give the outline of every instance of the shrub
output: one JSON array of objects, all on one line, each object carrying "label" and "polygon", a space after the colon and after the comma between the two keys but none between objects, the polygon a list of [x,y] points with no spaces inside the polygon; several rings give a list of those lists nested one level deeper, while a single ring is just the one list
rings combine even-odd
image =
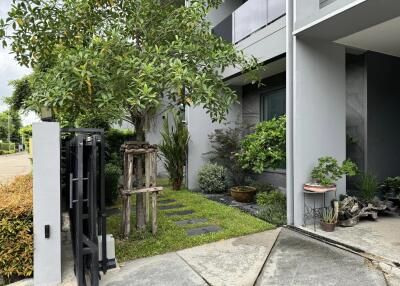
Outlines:
[{"label": "shrub", "polygon": [[121,146],[124,142],[133,140],[134,132],[130,130],[126,129],[110,129],[105,132],[105,155],[107,163],[112,163],[117,165],[122,166],[122,162],[123,158],[120,150]]},{"label": "shrub", "polygon": [[246,136],[241,142],[241,150],[236,154],[242,167],[242,168],[251,170],[256,173],[261,173],[268,168],[276,169],[282,165],[286,158],[286,116],[281,116],[267,121],[261,122],[256,126],[255,132]]},{"label": "shrub", "polygon": [[278,191],[274,191],[267,193],[264,192],[257,194],[257,204],[261,206],[257,216],[266,221],[278,226],[286,224],[287,220],[286,213],[286,198],[284,194]]},{"label": "shrub", "polygon": [[104,173],[105,175],[105,200],[107,205],[111,205],[117,200],[118,196],[118,185],[121,174],[122,176],[122,171],[120,167],[117,165],[110,163],[109,163],[105,165]]},{"label": "shrub", "polygon": [[210,161],[226,168],[229,181],[230,186],[237,186],[244,185],[246,181],[247,172],[242,168],[236,155],[240,150],[240,142],[242,138],[244,131],[244,127],[238,126],[240,127],[221,129],[216,129],[209,137],[213,150],[207,154],[211,155]]},{"label": "shrub", "polygon": [[32,175],[27,175],[18,177],[12,182],[6,185],[0,185],[0,271],[0,275],[7,277],[16,276],[32,276],[33,272],[33,218],[32,211],[33,207],[32,198]]},{"label": "shrub", "polygon": [[168,115],[164,121],[163,130],[161,133],[163,140],[159,147],[161,153],[164,160],[164,165],[168,173],[170,182],[172,185],[172,189],[176,190],[180,189],[183,181],[184,175],[184,167],[186,163],[187,154],[189,139],[189,133],[186,124],[182,120],[179,113],[173,113],[173,125],[171,126],[169,125]]},{"label": "shrub", "polygon": [[221,193],[226,191],[227,187],[227,178],[226,169],[222,166],[214,164],[206,164],[200,169],[198,176],[198,180],[200,188],[203,192],[208,193]]},{"label": "shrub", "polygon": [[265,182],[257,181],[256,181],[251,183],[251,186],[255,188],[258,193],[265,193],[275,191],[277,191],[277,188],[271,184]]},{"label": "shrub", "polygon": [[376,177],[371,174],[365,173],[363,173],[360,178],[360,181],[358,187],[360,191],[360,195],[363,200],[368,201],[372,201],[377,194],[378,190],[378,182]]},{"label": "shrub", "polygon": [[319,184],[325,186],[330,186],[336,183],[336,181],[345,175],[351,176],[355,176],[357,174],[358,170],[357,166],[350,159],[343,161],[342,166],[339,166],[337,160],[331,157],[322,157],[318,159],[319,164],[315,167],[313,169],[311,173],[311,178]]}]

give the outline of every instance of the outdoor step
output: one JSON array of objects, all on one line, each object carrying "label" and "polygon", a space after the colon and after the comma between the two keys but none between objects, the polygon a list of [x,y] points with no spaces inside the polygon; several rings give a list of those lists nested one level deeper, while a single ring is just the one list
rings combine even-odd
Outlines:
[{"label": "outdoor step", "polygon": [[201,223],[207,222],[209,220],[206,218],[193,218],[195,219],[190,219],[178,221],[174,222],[178,225],[187,225]]},{"label": "outdoor step", "polygon": [[169,217],[178,216],[193,214],[195,212],[192,210],[184,210],[180,211],[176,211],[168,213],[164,214]]},{"label": "outdoor step", "polygon": [[174,199],[161,199],[163,200],[159,200],[158,203],[161,204],[167,204],[176,202],[176,200]]},{"label": "outdoor step", "polygon": [[167,210],[181,208],[185,206],[181,204],[177,204],[175,205],[167,205],[159,206],[158,209],[161,210]]},{"label": "outdoor step", "polygon": [[222,228],[218,226],[214,225],[210,225],[212,226],[208,226],[187,230],[187,234],[190,236],[194,236],[204,234],[210,233],[214,233],[218,232],[223,229]]}]

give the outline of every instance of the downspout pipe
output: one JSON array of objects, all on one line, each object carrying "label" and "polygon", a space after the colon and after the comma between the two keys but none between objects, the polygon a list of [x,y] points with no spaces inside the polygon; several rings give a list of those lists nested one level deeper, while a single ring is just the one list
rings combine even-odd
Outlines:
[{"label": "downspout pipe", "polygon": [[287,171],[286,182],[287,210],[287,225],[294,225],[294,171],[293,148],[293,132],[294,112],[293,103],[294,87],[293,89],[294,82],[293,57],[294,59],[293,46],[293,34],[294,2],[296,0],[286,0],[286,65],[286,115],[287,119],[286,126],[286,167]]}]

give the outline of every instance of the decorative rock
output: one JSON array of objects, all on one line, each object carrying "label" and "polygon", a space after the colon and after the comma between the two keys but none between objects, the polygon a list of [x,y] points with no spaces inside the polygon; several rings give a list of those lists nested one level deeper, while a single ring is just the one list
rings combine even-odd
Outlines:
[{"label": "decorative rock", "polygon": [[193,218],[195,219],[191,219],[178,221],[174,222],[178,225],[187,225],[201,223],[207,222],[209,220],[206,218]]},{"label": "decorative rock", "polygon": [[174,199],[161,199],[163,200],[159,200],[158,203],[161,204],[167,204],[176,202],[176,200]]},{"label": "decorative rock", "polygon": [[211,226],[207,226],[198,228],[191,229],[187,231],[187,234],[190,236],[200,235],[203,234],[219,232],[222,228],[218,226],[212,225]]},{"label": "decorative rock", "polygon": [[195,212],[192,210],[185,210],[181,211],[177,211],[164,214],[169,217],[175,216],[179,216],[192,214]]},{"label": "decorative rock", "polygon": [[161,210],[167,210],[181,208],[185,206],[181,204],[177,204],[175,205],[167,205],[159,206],[158,209]]}]

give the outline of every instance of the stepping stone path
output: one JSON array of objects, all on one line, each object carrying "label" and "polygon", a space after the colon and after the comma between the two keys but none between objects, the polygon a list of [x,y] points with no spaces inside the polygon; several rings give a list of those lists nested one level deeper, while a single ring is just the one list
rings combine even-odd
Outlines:
[{"label": "stepping stone path", "polygon": [[164,200],[159,200],[158,203],[161,204],[167,204],[176,202],[176,200],[172,199],[162,199]]},{"label": "stepping stone path", "polygon": [[181,211],[177,211],[169,213],[164,214],[169,217],[177,216],[186,215],[192,214],[195,212],[192,210],[185,210]]},{"label": "stepping stone path", "polygon": [[177,204],[175,205],[163,205],[158,207],[159,210],[168,210],[172,209],[181,208],[185,206],[181,204]]},{"label": "stepping stone path", "polygon": [[178,221],[174,222],[178,225],[187,225],[201,223],[207,222],[209,220],[206,218],[193,218],[195,219],[190,219]]},{"label": "stepping stone path", "polygon": [[222,228],[218,226],[212,225],[210,226],[206,226],[198,228],[191,229],[187,230],[187,234],[190,236],[194,236],[203,234],[219,232]]}]

